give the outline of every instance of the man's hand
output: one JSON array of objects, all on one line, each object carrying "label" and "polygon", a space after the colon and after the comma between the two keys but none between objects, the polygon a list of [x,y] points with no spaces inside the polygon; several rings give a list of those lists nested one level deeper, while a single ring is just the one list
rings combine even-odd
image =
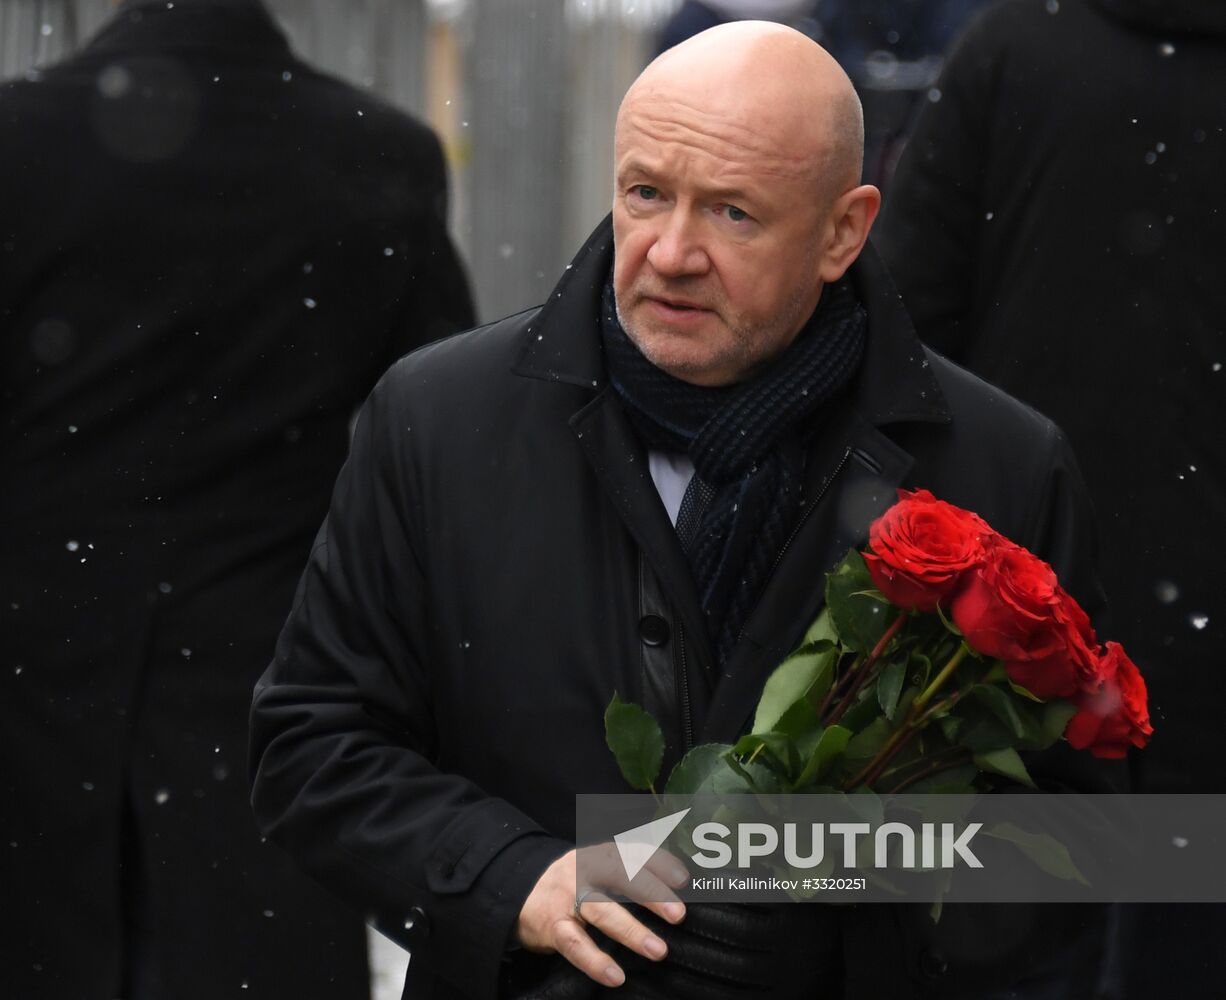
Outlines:
[{"label": "man's hand", "polygon": [[584,925],[596,926],[606,937],[655,962],[667,955],[666,943],[634,917],[625,907],[609,899],[605,892],[614,892],[641,901],[642,905],[673,925],[684,919],[686,909],[671,889],[683,884],[689,875],[683,865],[665,852],[658,852],[629,886],[614,844],[584,848],[585,881],[601,883],[577,888],[577,850],[572,850],[555,861],[542,875],[522,907],[517,924],[517,937],[526,950],[544,953],[556,952],[591,979],[604,986],[621,986],[626,977],[620,966],[594,943]]}]

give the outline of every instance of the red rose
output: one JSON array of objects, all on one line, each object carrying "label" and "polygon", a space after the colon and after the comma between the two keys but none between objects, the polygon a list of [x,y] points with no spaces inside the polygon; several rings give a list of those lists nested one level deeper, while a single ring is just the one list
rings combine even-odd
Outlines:
[{"label": "red rose", "polygon": [[1097,687],[1101,682],[1101,659],[1096,635],[1084,610],[1062,587],[1056,587],[1056,604],[1051,605],[1053,637],[1058,645],[1048,654],[1028,659],[1018,658],[1005,660],[1006,671],[1013,682],[1044,700],[1055,697],[1068,698],[1083,690]]},{"label": "red rose", "polygon": [[1029,659],[1050,654],[1059,644],[1056,629],[1055,609],[1060,602],[1058,579],[1049,565],[1022,547],[1002,538],[992,548],[983,562],[968,574],[952,605],[952,617],[971,647],[982,654],[1004,660]]},{"label": "red rose", "polygon": [[931,612],[953,592],[966,571],[984,559],[985,540],[993,535],[992,529],[976,514],[938,500],[927,490],[899,491],[899,501],[871,525],[869,538],[871,551],[864,553],[866,564],[876,586],[890,602],[903,609]]},{"label": "red rose", "polygon": [[1075,749],[1089,749],[1092,754],[1101,758],[1123,758],[1131,746],[1144,747],[1152,733],[1147,704],[1147,689],[1139,670],[1118,643],[1108,642],[1099,662],[1101,682],[1095,689],[1083,693],[1075,699],[1079,711],[1069,722],[1064,736]]}]

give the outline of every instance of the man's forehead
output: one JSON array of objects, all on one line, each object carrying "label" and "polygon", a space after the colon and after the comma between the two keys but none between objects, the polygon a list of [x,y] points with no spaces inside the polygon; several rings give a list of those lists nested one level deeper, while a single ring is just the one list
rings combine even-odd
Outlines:
[{"label": "man's forehead", "polygon": [[[805,177],[815,172],[817,152],[812,141],[806,141],[777,116],[755,116],[753,107],[655,92],[623,106],[617,125],[616,152],[619,173],[631,165],[645,169],[661,169],[681,155],[709,160],[714,173],[730,178],[729,183],[744,183],[758,174]],[[746,181],[731,180],[739,175]]]}]

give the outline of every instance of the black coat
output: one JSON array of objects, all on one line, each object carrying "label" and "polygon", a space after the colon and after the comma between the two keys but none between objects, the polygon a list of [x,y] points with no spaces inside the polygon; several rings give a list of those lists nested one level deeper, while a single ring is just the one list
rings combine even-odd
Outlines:
[{"label": "black coat", "polygon": [[[649,473],[645,454],[606,379],[597,327],[600,291],[611,262],[611,228],[606,221],[582,250],[546,305],[421,350],[393,367],[369,399],[275,659],[257,688],[253,711],[254,804],[263,828],[324,882],[365,908],[413,950],[406,997],[492,996],[519,907],[548,862],[565,851],[574,833],[574,794],[627,790],[603,741],[602,714],[613,693],[653,706],[664,722],[672,758],[691,741],[729,740],[745,728],[766,674],[795,643],[820,607],[823,576],[907,483],[980,511],[998,528],[1047,555],[1080,598],[1093,607],[1096,595],[1083,490],[1064,441],[1053,424],[920,346],[885,274],[869,253],[852,272],[870,313],[866,359],[849,395],[827,413],[808,459],[806,494],[812,503],[723,670],[714,668],[688,566]],[[848,976],[847,996],[918,996],[924,975],[941,976],[922,918],[899,907],[863,907],[846,918],[845,947],[859,979]],[[1015,959],[986,937],[978,954],[989,964]],[[648,614],[664,618],[668,640],[659,646],[660,625],[639,631]],[[866,958],[892,946],[895,964]],[[510,965],[532,962],[519,951]]]},{"label": "black coat", "polygon": [[32,78],[0,85],[0,689],[1,992],[8,996],[112,999],[134,948],[150,947],[163,957],[164,995],[179,998],[241,996],[365,997],[365,945],[360,917],[336,904],[258,839],[242,772],[251,686],[267,662],[347,447],[350,416],[387,365],[406,350],[473,322],[465,279],[444,230],[445,176],[439,144],[430,131],[374,98],[300,63],[263,9],[250,0],[186,1],[126,6],[82,52]]},{"label": "black coat", "polygon": [[1226,243],[1226,200],[1221,181],[1226,148],[1226,6],[1194,0],[1103,0],[1062,0],[1053,16],[1042,0],[1010,0],[987,13],[961,41],[917,126],[886,201],[877,242],[923,339],[1049,415],[1065,430],[1081,461],[1098,517],[1113,636],[1125,644],[1148,678],[1156,733],[1151,746],[1138,757],[1145,791],[1222,792],[1226,775],[1204,748],[1220,729],[1220,707],[1226,696],[1226,593],[1219,565],[1226,543],[1226,287],[1216,261]]}]

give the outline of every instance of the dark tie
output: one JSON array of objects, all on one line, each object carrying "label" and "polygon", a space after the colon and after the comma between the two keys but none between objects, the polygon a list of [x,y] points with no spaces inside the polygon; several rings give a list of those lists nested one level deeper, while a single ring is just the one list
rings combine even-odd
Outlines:
[{"label": "dark tie", "polygon": [[715,489],[695,473],[689,481],[679,509],[676,525],[676,530],[684,552],[688,558],[692,558],[692,546],[698,535],[703,516],[715,495]]}]

